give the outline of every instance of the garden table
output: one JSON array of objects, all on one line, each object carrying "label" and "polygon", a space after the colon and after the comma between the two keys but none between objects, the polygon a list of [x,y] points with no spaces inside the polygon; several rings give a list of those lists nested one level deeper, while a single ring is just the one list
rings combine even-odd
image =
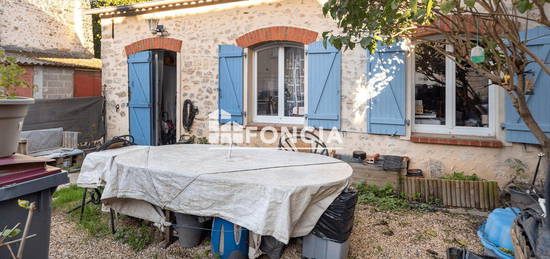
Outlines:
[{"label": "garden table", "polygon": [[220,217],[242,226],[259,235],[269,235],[287,244],[289,238],[308,235],[324,211],[348,184],[352,173],[351,167],[345,162],[329,157],[310,153],[292,152],[272,149],[233,147],[213,145],[167,145],[165,146],[133,146],[92,153],[85,158],[77,184],[81,187],[92,188],[102,185],[104,189],[102,196],[103,203],[123,214],[141,218],[162,224],[166,224],[162,210],[201,216]]}]

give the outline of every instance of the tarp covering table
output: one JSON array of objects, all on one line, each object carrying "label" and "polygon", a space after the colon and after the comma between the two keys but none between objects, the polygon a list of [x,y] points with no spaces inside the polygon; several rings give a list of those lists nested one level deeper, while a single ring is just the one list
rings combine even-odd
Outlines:
[{"label": "tarp covering table", "polygon": [[305,236],[311,231],[321,215],[348,183],[352,172],[351,167],[345,162],[332,158],[315,154],[255,148],[232,148],[230,159],[227,146],[203,145],[171,145],[153,147],[135,146],[93,153],[86,156],[77,184],[84,187],[106,186],[101,198],[105,204],[130,215],[162,223],[163,217],[158,213],[160,208],[176,212],[202,216],[220,217],[242,226],[259,235],[270,235],[287,244],[289,237]]}]

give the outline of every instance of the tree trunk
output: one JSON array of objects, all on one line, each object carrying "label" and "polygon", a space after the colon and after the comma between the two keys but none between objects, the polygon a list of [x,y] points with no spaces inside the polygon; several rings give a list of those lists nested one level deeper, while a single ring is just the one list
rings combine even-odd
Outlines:
[{"label": "tree trunk", "polygon": [[[545,177],[544,195],[546,203],[546,215],[550,214],[550,140],[543,131],[533,117],[531,112],[528,107],[527,103],[525,99],[525,95],[518,93],[517,100],[516,110],[529,129],[537,139],[539,142],[542,150],[545,155],[545,159],[547,162],[547,173]],[[547,230],[550,230],[550,218],[548,215],[546,218],[546,226]]]}]

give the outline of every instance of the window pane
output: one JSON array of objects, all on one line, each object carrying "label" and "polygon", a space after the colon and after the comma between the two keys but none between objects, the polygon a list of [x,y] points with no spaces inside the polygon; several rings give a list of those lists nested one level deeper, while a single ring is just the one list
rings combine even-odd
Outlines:
[{"label": "window pane", "polygon": [[257,52],[257,98],[256,102],[258,115],[271,115],[278,116],[278,50],[277,46],[272,48],[266,49]]},{"label": "window pane", "polygon": [[284,115],[296,117],[304,115],[304,52],[302,48],[292,47],[285,47],[284,74]]},{"label": "window pane", "polygon": [[445,69],[445,56],[426,44],[418,44],[415,48],[415,123],[418,124],[445,125],[445,120],[446,116],[445,112],[446,106],[445,90],[446,86]]},{"label": "window pane", "polygon": [[481,75],[471,68],[462,69],[458,66],[456,68],[456,126],[483,127],[488,127],[489,90],[488,92],[489,81],[487,78]]}]

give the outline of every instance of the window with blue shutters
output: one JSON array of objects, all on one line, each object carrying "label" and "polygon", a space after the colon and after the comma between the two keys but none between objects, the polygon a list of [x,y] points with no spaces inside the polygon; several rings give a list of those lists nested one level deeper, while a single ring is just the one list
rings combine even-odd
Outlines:
[{"label": "window with blue shutters", "polygon": [[[550,137],[550,102],[547,101],[550,94],[550,88],[548,85],[550,81],[550,77],[538,64],[534,62],[528,65],[527,69],[530,73],[529,77],[533,82],[534,86],[534,90],[533,94],[527,96],[527,102],[530,110],[534,118],[545,133]],[[505,125],[506,133],[506,140],[512,142],[538,144],[539,142],[529,130],[516,111],[509,96],[506,96],[506,121]],[[543,59],[546,65],[550,64],[550,29],[542,27],[538,27],[527,32],[527,47],[537,55],[542,61]],[[525,34],[522,32],[520,37],[524,37]]]},{"label": "window with blue shutters", "polygon": [[152,101],[152,51],[144,51],[128,56],[129,99],[128,107],[129,109],[129,132],[134,138],[135,143],[141,145],[151,145],[153,138],[153,126],[152,122],[153,118],[152,107],[153,102]]},{"label": "window with blue shutters", "polygon": [[[308,126],[327,129],[340,128],[340,105],[341,53],[329,43],[326,49],[321,40],[307,46],[307,52],[304,53],[303,45],[295,43],[269,43],[250,49],[253,56],[251,63],[253,68],[251,75],[252,80],[250,92],[251,104],[250,110],[252,122],[267,123],[304,124],[306,118]],[[222,124],[231,121],[242,124],[244,120],[243,101],[243,61],[244,53],[242,48],[230,45],[219,45],[219,110],[231,115],[230,119],[221,119]],[[306,88],[305,83],[306,76],[308,83]]]},{"label": "window with blue shutters", "polygon": [[406,82],[405,52],[400,46],[395,45],[390,47],[380,46],[374,54],[367,53],[367,78],[369,87],[374,96],[369,100],[367,110],[367,132],[373,134],[398,135],[405,135],[405,125],[406,115],[405,110]]},{"label": "window with blue shutters", "polygon": [[219,114],[220,123],[235,122],[242,125],[244,120],[243,101],[243,65],[244,53],[242,48],[231,45],[219,45],[219,112],[224,112],[229,114],[232,118],[225,118]]},{"label": "window with blue shutters", "polygon": [[340,129],[341,78],[341,53],[329,43],[327,41],[327,47],[325,48],[322,41],[318,41],[308,45],[307,52],[307,62],[308,89],[307,98],[308,102],[307,107],[307,125],[311,127],[328,129],[335,128]]}]

